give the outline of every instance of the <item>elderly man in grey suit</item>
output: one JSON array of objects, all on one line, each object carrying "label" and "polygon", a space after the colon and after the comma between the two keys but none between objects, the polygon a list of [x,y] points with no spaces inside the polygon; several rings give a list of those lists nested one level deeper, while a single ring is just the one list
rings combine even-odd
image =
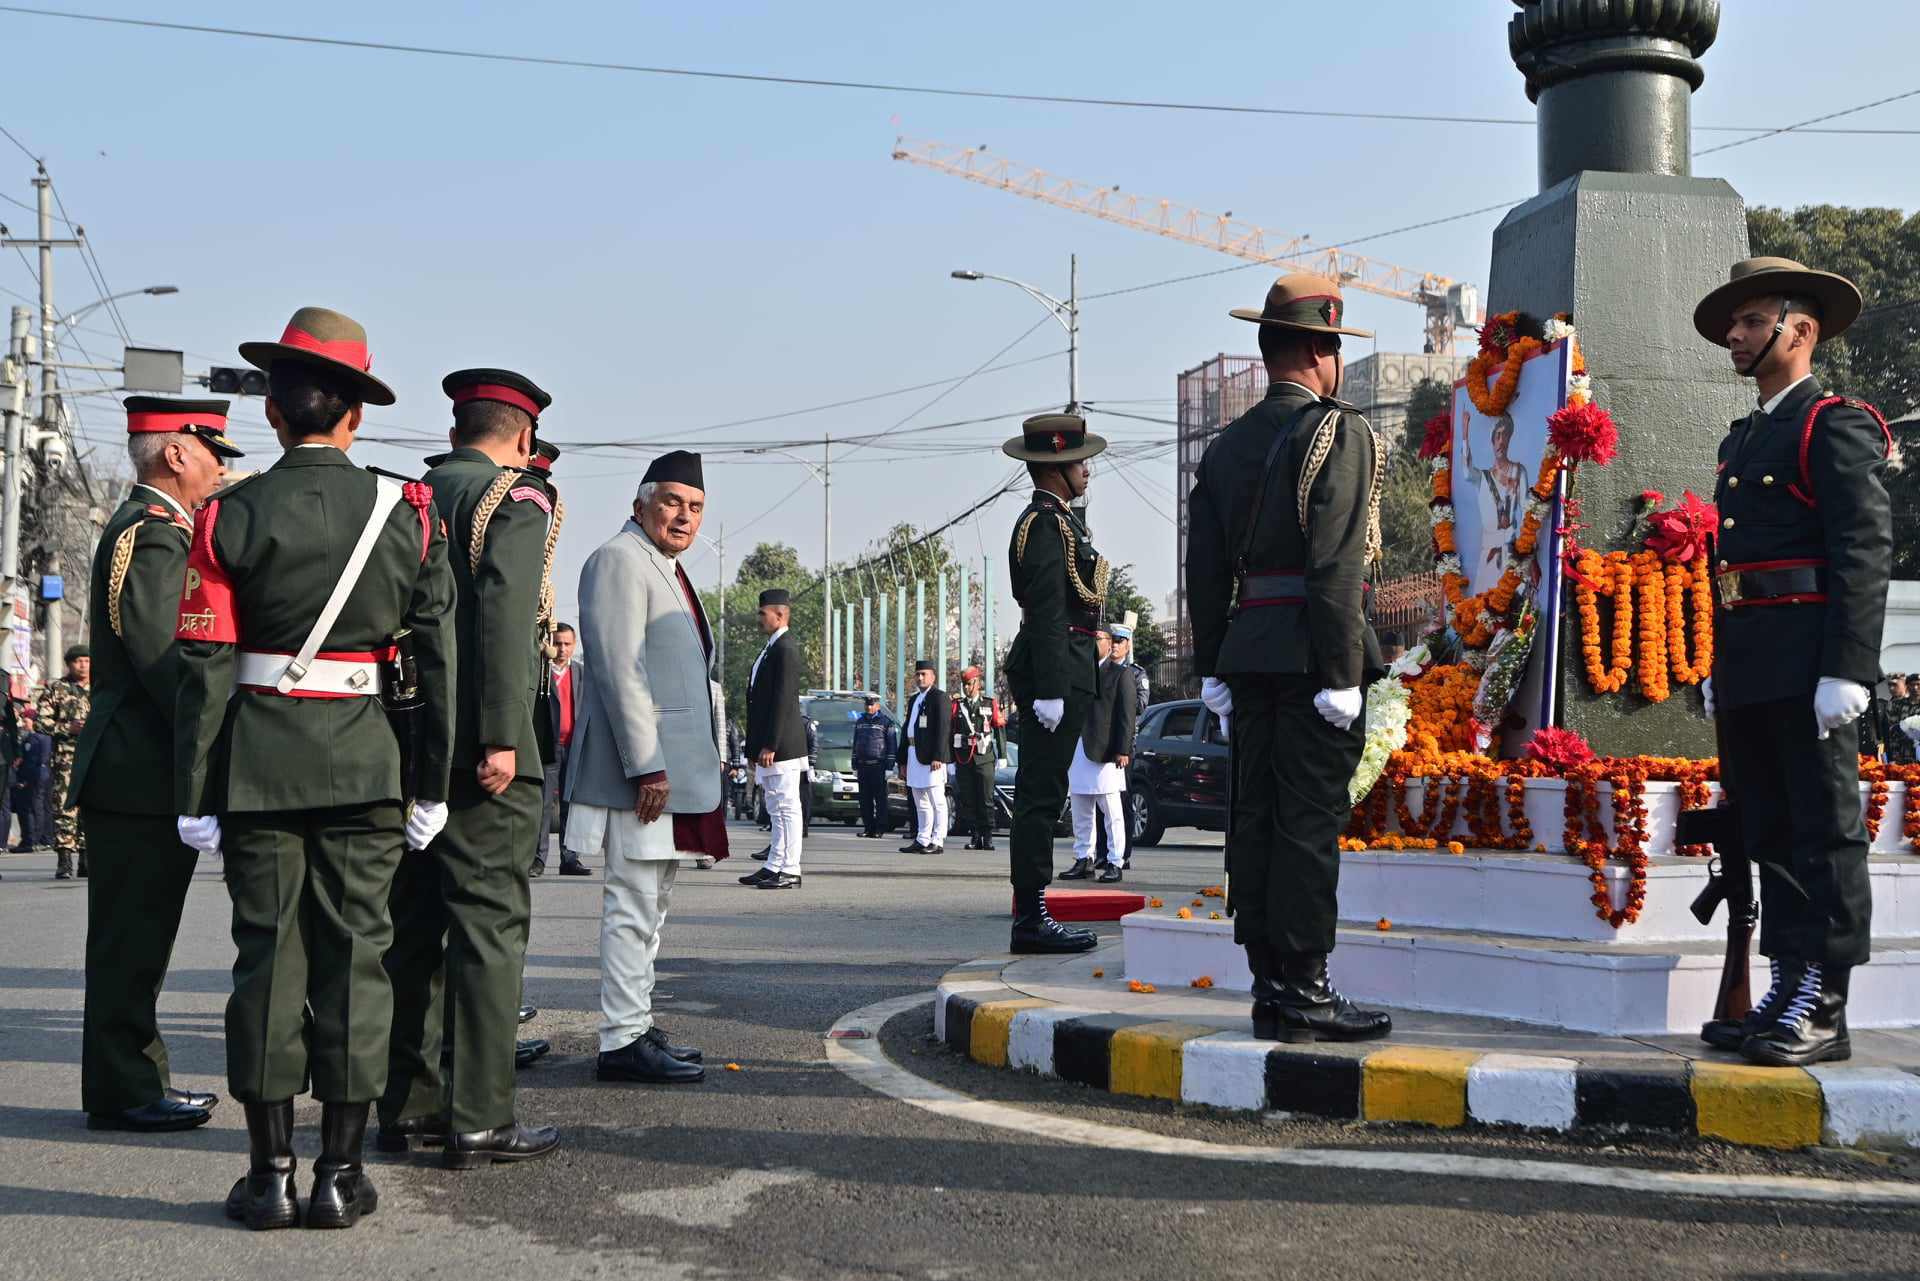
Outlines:
[{"label": "elderly man in grey suit", "polygon": [[639,488],[630,520],[587,560],[579,593],[587,681],[569,763],[567,796],[570,806],[563,846],[569,858],[600,851],[605,860],[601,941],[602,1001],[597,1078],[604,1082],[688,1083],[704,1079],[700,1050],[673,1044],[652,1017],[655,963],[680,856],[727,856],[721,785],[724,711],[712,673],[713,638],[704,611],[678,559],[693,543],[704,515],[704,484],[699,455],[677,450],[653,460]]}]

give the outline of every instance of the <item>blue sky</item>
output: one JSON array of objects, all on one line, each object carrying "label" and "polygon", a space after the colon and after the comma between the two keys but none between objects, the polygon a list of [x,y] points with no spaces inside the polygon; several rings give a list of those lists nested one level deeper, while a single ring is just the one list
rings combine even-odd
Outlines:
[{"label": "blue sky", "polygon": [[[522,369],[555,395],[542,429],[558,441],[684,439],[706,426],[965,374],[1040,318],[1039,307],[1009,287],[949,281],[949,269],[973,266],[1064,292],[1068,253],[1079,253],[1083,294],[1232,265],[1232,260],[890,161],[895,134],[977,145],[1057,173],[1223,211],[1325,244],[1535,191],[1531,127],[1339,121],[1014,103],[512,66],[104,26],[0,13],[1,122],[46,159],[71,215],[85,225],[113,289],[177,283],[179,295],[120,304],[135,339],[231,362],[238,341],[274,336],[297,305],[331,305],[361,318],[400,403],[372,415],[368,436],[443,434],[442,373],[469,364]],[[1116,3],[912,5],[374,4],[343,0],[322,10],[201,0],[165,6],[167,19],[372,40],[773,74],[1095,96],[1532,118],[1506,49],[1507,0],[1191,9]],[[1856,0],[1832,23],[1787,0],[1730,2],[1694,110],[1696,124],[1779,125],[1909,88],[1916,9],[1893,0]],[[865,448],[835,467],[834,552],[847,559],[899,519],[932,525],[970,506],[1008,473],[996,446],[1026,413],[1064,400],[1065,356],[977,378],[902,425],[901,441],[975,444],[966,455]],[[1251,352],[1251,332],[1224,312],[1257,301],[1274,272],[1259,268],[1085,305],[1082,396],[1170,419],[1176,374],[1214,354]],[[1915,138],[1811,135],[1759,141],[1703,160],[1754,203],[1916,205]],[[708,462],[710,534],[725,522],[734,559],[761,537],[790,541],[809,562],[821,557],[820,489],[797,463],[770,457]],[[1171,453],[1094,481],[1098,542],[1158,600],[1174,586]],[[558,473],[570,508],[555,581],[569,613],[580,563],[619,524],[649,451],[567,457]],[[1485,284],[1493,214],[1368,243],[1380,258]],[[704,443],[857,435],[890,427],[932,398],[935,389],[703,436]],[[1417,308],[1356,294],[1349,320],[1380,331],[1382,350],[1419,349]],[[1017,500],[1006,498],[954,532],[961,552],[1001,558]],[[1888,129],[1920,124],[1918,98],[1835,123]],[[1173,438],[1172,426],[1106,417],[1095,429],[1133,444]],[[0,145],[0,195],[29,201],[30,162]],[[62,311],[98,296],[75,255],[60,257]],[[97,398],[87,411],[89,439],[117,448],[114,414]],[[367,445],[363,462],[414,469],[425,450]],[[1064,345],[1045,323],[1004,358],[1042,357]],[[0,260],[0,289],[31,294],[30,270],[12,254]],[[97,358],[116,349],[104,311],[82,336]],[[85,11],[153,18],[158,6],[88,0]],[[992,415],[992,422],[905,435],[907,429]],[[32,215],[0,204],[0,219],[19,233]],[[715,567],[704,549],[689,568],[706,585]],[[266,430],[241,428],[243,442],[270,449]],[[1696,147],[1739,136],[1700,133]]]}]

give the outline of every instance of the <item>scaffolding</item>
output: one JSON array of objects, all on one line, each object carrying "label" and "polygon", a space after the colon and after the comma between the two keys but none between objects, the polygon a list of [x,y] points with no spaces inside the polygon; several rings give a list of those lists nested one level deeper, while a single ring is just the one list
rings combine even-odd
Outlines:
[{"label": "scaffolding", "polygon": [[1183,692],[1192,695],[1199,685],[1193,672],[1191,623],[1185,580],[1190,495],[1205,448],[1222,428],[1252,408],[1267,392],[1265,367],[1259,357],[1219,355],[1178,375],[1177,420],[1176,534],[1177,538],[1176,613],[1171,647],[1176,683]]}]

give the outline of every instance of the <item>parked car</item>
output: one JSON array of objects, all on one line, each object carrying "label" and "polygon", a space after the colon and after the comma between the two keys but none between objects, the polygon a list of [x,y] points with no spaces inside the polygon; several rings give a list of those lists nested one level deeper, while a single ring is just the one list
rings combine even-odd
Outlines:
[{"label": "parked car", "polygon": [[[997,766],[994,777],[994,819],[996,832],[1010,829],[1019,749],[1018,744],[1010,740],[1006,745],[1005,762]],[[911,830],[913,823],[911,799],[896,770],[888,778],[888,815],[890,832],[896,826]],[[955,800],[955,768],[950,762],[947,767],[950,835],[966,836],[971,834],[972,823],[962,816]],[[1055,831],[1056,835],[1072,835],[1071,804],[1069,800],[1063,807]]]},{"label": "parked car", "polygon": [[1209,831],[1226,830],[1230,767],[1227,726],[1198,700],[1182,700],[1150,706],[1144,715],[1137,738],[1132,777],[1130,827],[1132,844],[1147,847],[1158,844],[1168,826],[1190,826]]}]

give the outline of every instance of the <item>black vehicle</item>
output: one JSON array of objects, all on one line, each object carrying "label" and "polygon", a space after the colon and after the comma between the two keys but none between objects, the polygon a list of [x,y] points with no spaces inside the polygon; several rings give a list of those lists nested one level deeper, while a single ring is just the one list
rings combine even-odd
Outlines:
[{"label": "black vehicle", "polygon": [[1208,831],[1225,831],[1230,764],[1226,726],[1197,699],[1157,704],[1146,709],[1137,737],[1131,780],[1129,825],[1133,845],[1147,847],[1158,844],[1168,826],[1189,826]]},{"label": "black vehicle", "polygon": [[[1017,742],[1009,740],[1006,745],[1004,763],[997,766],[994,776],[994,819],[996,832],[1010,829],[1019,749]],[[905,785],[895,772],[888,777],[888,806],[889,832],[897,825],[911,831],[914,824],[912,802]],[[947,767],[950,835],[971,835],[972,824],[961,815],[954,803],[955,771],[951,763]],[[1071,803],[1070,799],[1063,807],[1055,835],[1072,835]]]}]

